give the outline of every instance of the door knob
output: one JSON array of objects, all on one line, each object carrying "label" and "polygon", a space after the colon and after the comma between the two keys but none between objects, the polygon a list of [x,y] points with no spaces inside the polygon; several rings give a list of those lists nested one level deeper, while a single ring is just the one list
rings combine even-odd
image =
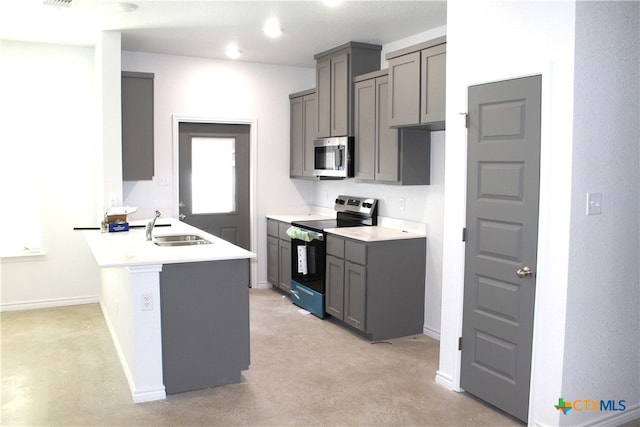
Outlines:
[{"label": "door knob", "polygon": [[519,268],[516,273],[517,277],[520,278],[525,278],[529,277],[533,275],[533,271],[530,266],[526,266]]},{"label": "door knob", "polygon": [[180,220],[184,220],[186,217],[186,215],[184,214],[180,214],[179,217]]}]

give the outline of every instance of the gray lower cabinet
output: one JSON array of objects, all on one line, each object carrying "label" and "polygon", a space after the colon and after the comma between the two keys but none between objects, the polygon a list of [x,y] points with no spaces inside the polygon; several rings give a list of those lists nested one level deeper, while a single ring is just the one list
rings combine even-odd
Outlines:
[{"label": "gray lower cabinet", "polygon": [[182,392],[241,382],[241,371],[249,369],[250,360],[249,305],[250,264],[248,259],[241,259],[164,265],[160,274],[160,295],[163,380],[167,394]]},{"label": "gray lower cabinet", "polygon": [[326,290],[325,311],[336,319],[372,340],[386,339],[423,333],[426,248],[426,238],[370,242],[363,242],[327,234]]},{"label": "gray lower cabinet", "polygon": [[344,276],[345,262],[343,258],[327,254],[326,257],[326,273],[325,278],[326,282],[325,303],[325,312],[340,320],[344,320]]},{"label": "gray lower cabinet", "polygon": [[278,288],[290,294],[291,272],[291,240],[285,240],[281,238],[279,241],[279,271]]},{"label": "gray lower cabinet", "polygon": [[363,331],[367,332],[366,325],[366,267],[349,261],[345,261],[344,305],[344,322],[357,329]]},{"label": "gray lower cabinet", "polygon": [[268,251],[267,256],[267,278],[268,282],[275,286],[277,286],[279,282],[279,241],[278,237],[271,236],[267,235],[267,247]]},{"label": "gray lower cabinet", "polygon": [[122,172],[124,181],[152,180],[154,172],[154,73],[121,72],[121,100],[122,140]]},{"label": "gray lower cabinet", "polygon": [[388,103],[389,113],[389,125],[393,127],[414,126],[425,126],[433,130],[441,130],[445,129],[446,43],[446,36],[431,41],[397,51],[388,53],[386,57],[389,65],[390,89],[390,95]]},{"label": "gray lower cabinet", "polygon": [[359,76],[355,79],[354,92],[354,135],[356,140],[355,151],[355,177],[357,181],[373,181],[389,184],[412,185],[427,185],[430,181],[430,132],[425,129],[397,129],[389,127],[388,103],[389,89],[389,79],[387,69]]},{"label": "gray lower cabinet", "polygon": [[286,231],[291,224],[271,219],[267,219],[267,280],[273,287],[281,290],[290,293],[291,270],[291,239],[286,235]]},{"label": "gray lower cabinet", "polygon": [[306,91],[290,94],[290,177],[303,177],[308,178],[313,177],[314,159],[313,143],[316,135],[317,106],[316,93],[314,88]]}]

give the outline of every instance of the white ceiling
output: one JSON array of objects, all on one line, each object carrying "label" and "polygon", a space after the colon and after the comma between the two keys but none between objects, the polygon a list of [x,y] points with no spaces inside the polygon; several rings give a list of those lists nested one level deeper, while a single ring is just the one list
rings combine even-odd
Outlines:
[{"label": "white ceiling", "polygon": [[[126,50],[225,59],[225,47],[230,42],[236,42],[242,52],[241,61],[310,67],[315,66],[313,55],[349,41],[383,44],[446,25],[446,1],[346,1],[333,9],[320,1],[143,1],[130,0],[140,6],[135,12],[119,12],[114,6],[115,0],[73,0],[70,7],[44,6],[42,0],[0,0],[0,39],[87,45],[94,45],[100,30],[119,30],[122,34],[122,49]],[[262,32],[263,23],[271,16],[276,16],[280,21],[283,33],[278,39],[269,39]]]}]

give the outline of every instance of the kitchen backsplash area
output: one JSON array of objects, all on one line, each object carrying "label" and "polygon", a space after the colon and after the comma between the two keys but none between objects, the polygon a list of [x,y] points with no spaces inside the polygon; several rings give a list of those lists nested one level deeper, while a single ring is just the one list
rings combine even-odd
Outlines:
[{"label": "kitchen backsplash area", "polygon": [[306,204],[331,208],[334,204],[335,194],[351,194],[377,198],[379,201],[378,212],[380,216],[430,224],[430,229],[442,227],[443,198],[444,194],[444,130],[431,133],[431,185],[406,186],[365,183],[357,182],[353,179],[317,181],[313,182],[312,190],[307,196]]}]

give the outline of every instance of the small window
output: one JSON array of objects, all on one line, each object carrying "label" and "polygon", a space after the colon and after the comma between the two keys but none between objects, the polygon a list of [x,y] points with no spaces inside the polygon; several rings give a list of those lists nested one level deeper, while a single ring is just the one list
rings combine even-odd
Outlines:
[{"label": "small window", "polygon": [[8,147],[3,147],[3,151],[0,161],[0,179],[3,183],[1,195],[2,199],[7,202],[0,210],[0,256],[8,256],[21,255],[39,251],[41,244],[40,191],[40,180],[37,156],[33,154],[38,152],[37,141],[33,141],[28,138],[21,138],[18,134],[11,145],[11,153],[8,153]]},{"label": "small window", "polygon": [[236,143],[235,138],[203,137],[193,137],[191,141],[192,155],[192,214],[205,214],[228,213],[236,211]]}]

